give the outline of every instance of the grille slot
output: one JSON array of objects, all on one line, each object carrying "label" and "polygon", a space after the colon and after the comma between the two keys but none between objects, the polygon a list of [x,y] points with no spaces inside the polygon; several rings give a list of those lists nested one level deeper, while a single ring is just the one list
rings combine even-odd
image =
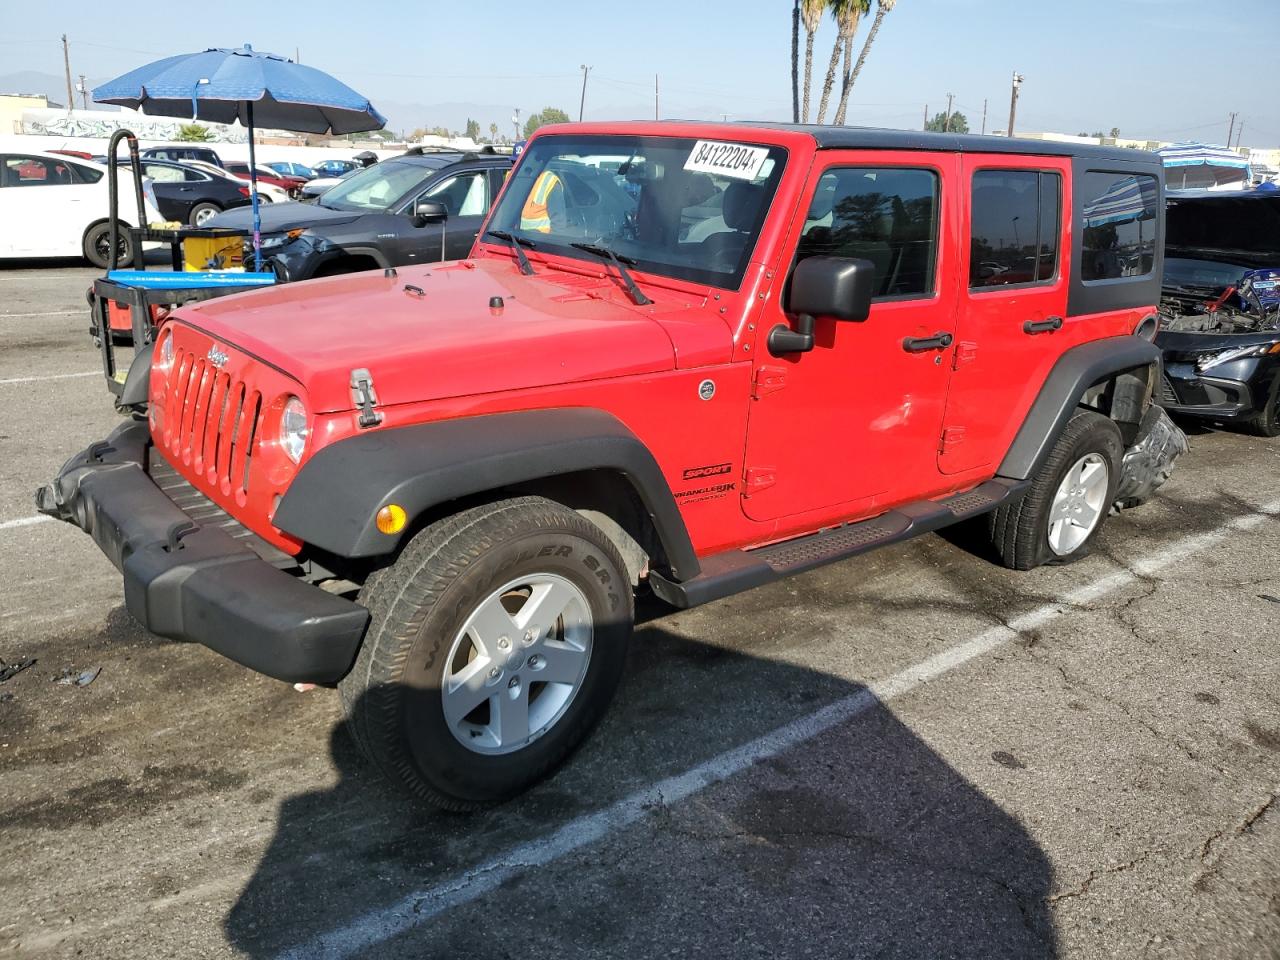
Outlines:
[{"label": "grille slot", "polygon": [[1160,387],[1160,398],[1162,402],[1177,404],[1179,401],[1170,378],[1166,375],[1162,375]]},{"label": "grille slot", "polygon": [[174,372],[167,386],[165,431],[159,441],[172,461],[187,466],[221,490],[224,495],[248,492],[250,483],[251,449],[258,436],[263,409],[261,394],[237,378],[191,352],[179,350],[174,361]]}]

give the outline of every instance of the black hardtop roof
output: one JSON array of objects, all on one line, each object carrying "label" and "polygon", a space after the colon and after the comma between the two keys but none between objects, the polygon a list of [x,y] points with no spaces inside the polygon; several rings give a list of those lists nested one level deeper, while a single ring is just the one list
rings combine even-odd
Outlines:
[{"label": "black hardtop roof", "polygon": [[1153,153],[1144,150],[1045,140],[1036,140],[989,135],[958,134],[862,127],[749,122],[744,125],[803,132],[812,136],[820,149],[887,149],[1077,157],[1103,161],[1147,162],[1160,167],[1160,159]]}]

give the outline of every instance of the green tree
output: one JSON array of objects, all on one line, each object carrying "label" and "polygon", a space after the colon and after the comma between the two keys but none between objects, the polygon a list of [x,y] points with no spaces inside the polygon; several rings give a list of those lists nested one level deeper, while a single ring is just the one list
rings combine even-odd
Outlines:
[{"label": "green tree", "polygon": [[481,136],[481,126],[479,121],[469,118],[466,120],[465,135],[473,140],[478,140]]},{"label": "green tree", "polygon": [[878,0],[876,16],[862,46],[860,54],[852,71],[848,71],[846,58],[846,77],[842,89],[841,99],[835,118],[835,124],[844,124],[849,95],[861,71],[886,15],[893,10],[897,0]]},{"label": "green tree", "polygon": [[828,0],[800,0],[800,17],[804,27],[806,38],[801,121],[807,123],[809,120],[814,40],[822,18],[828,6]]},{"label": "green tree", "polygon": [[1111,132],[1107,135],[1111,138],[1115,139],[1119,138],[1121,134],[1119,128],[1113,126],[1110,131]]},{"label": "green tree", "polygon": [[548,107],[537,113],[530,115],[526,121],[524,128],[524,134],[526,138],[532,135],[540,126],[549,124],[570,122],[568,114],[559,108]]},{"label": "green tree", "polygon": [[[863,14],[870,10],[870,0],[831,0],[831,11],[837,25],[837,37],[833,45],[832,53],[825,78],[816,121],[819,125],[824,122],[842,52],[846,61],[843,79],[852,71],[852,41]],[[847,78],[842,80],[842,86],[847,85]]]},{"label": "green tree", "polygon": [[793,0],[792,20],[791,49],[791,85],[792,89],[793,123],[799,123],[800,119],[799,86],[799,42],[800,20],[800,0]]},{"label": "green tree", "polygon": [[925,129],[929,131],[959,133],[967,133],[971,131],[964,113],[958,112],[951,113],[949,126],[946,112],[939,112],[925,124]]},{"label": "green tree", "polygon": [[491,122],[489,126],[490,142],[496,142],[498,141],[499,128],[496,122]]},{"label": "green tree", "polygon": [[182,124],[176,139],[180,142],[208,142],[215,139],[214,135],[209,129],[198,123]]},{"label": "green tree", "polygon": [[1089,135],[1100,140],[1106,136],[1102,131],[1098,130]]}]

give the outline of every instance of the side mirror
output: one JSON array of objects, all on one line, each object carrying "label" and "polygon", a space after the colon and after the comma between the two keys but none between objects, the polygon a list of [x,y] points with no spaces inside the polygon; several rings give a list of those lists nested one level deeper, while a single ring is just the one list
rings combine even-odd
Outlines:
[{"label": "side mirror", "polygon": [[832,256],[814,256],[802,260],[796,267],[791,276],[787,310],[797,315],[796,329],[780,324],[772,329],[768,337],[768,349],[774,355],[811,351],[814,345],[814,324],[817,317],[832,317],[837,320],[859,322],[865,321],[869,315],[875,279],[875,264],[866,260]]},{"label": "side mirror", "polygon": [[415,223],[420,226],[430,223],[442,223],[448,219],[448,211],[444,204],[438,201],[419,199],[413,204],[412,215]]}]

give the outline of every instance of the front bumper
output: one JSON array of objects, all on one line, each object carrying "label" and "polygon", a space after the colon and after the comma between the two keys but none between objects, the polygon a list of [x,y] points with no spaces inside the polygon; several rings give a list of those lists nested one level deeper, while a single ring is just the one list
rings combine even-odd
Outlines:
[{"label": "front bumper", "polygon": [[1192,363],[1166,363],[1158,402],[1166,409],[1179,414],[1229,420],[1251,416],[1255,411],[1254,401],[1249,384],[1242,380],[1200,374]]},{"label": "front bumper", "polygon": [[109,437],[71,458],[52,482],[36,492],[38,510],[81,527],[123,574],[126,608],[149,631],[171,639],[198,642],[254,670],[290,682],[334,683],[349,671],[370,618],[366,608],[327,593],[284,572],[219,527],[197,524],[152,481],[145,468],[151,438],[146,422],[134,421],[119,426]]}]

